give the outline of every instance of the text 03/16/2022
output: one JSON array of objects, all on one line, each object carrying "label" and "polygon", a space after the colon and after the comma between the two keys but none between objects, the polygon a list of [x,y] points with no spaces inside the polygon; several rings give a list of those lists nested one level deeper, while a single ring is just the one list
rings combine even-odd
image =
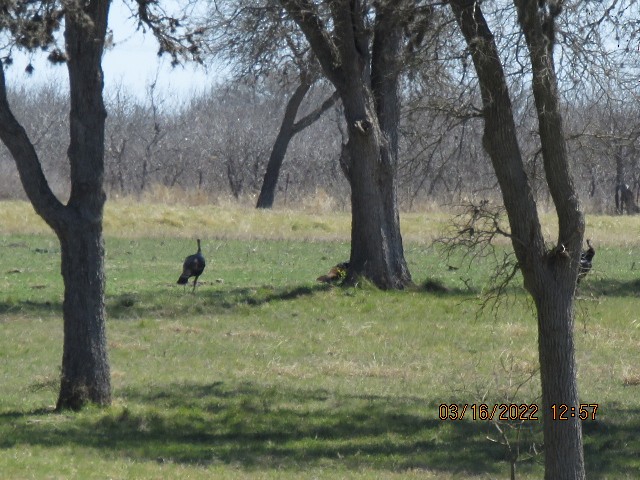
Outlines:
[{"label": "text 03/16/2022", "polygon": [[[540,407],[536,404],[495,404],[491,405],[483,404],[440,404],[439,409],[439,416],[440,420],[462,420],[466,417],[472,420],[505,421],[524,421],[528,420],[535,421],[539,420],[538,413]],[[578,418],[582,420],[595,420],[596,412],[598,408],[598,404],[581,404],[577,407],[572,407],[562,404],[555,404],[551,406],[551,417],[555,420],[567,420],[571,418]]]}]

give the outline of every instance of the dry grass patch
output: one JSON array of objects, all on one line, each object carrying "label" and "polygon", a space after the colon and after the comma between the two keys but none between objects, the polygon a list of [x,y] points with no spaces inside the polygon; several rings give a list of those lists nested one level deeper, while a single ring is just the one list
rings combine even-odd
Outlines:
[{"label": "dry grass patch", "polygon": [[630,373],[623,376],[623,385],[626,386],[636,386],[640,385],[640,373]]},{"label": "dry grass patch", "polygon": [[205,331],[201,328],[185,325],[181,323],[174,323],[168,324],[160,327],[161,329],[180,334],[193,334],[200,335]]},{"label": "dry grass patch", "polygon": [[254,329],[250,330],[228,331],[223,334],[224,337],[232,338],[236,338],[240,339],[247,338],[255,339],[280,338],[276,333],[263,330]]},{"label": "dry grass patch", "polygon": [[[188,238],[205,237],[211,238],[308,240],[325,241],[348,241],[350,237],[351,215],[348,209],[335,209],[335,203],[320,193],[307,201],[300,202],[295,208],[255,209],[252,201],[232,201],[212,198],[202,193],[190,193],[158,187],[139,197],[112,197],[105,205],[104,229],[106,235],[123,238],[164,237]],[[624,247],[638,245],[640,241],[640,216],[621,216],[587,215],[587,228],[585,236],[591,239],[597,248],[603,245]],[[451,224],[454,213],[448,208],[435,209],[431,207],[423,211],[402,212],[401,217],[401,228],[405,242],[428,244],[445,233]],[[2,201],[0,212],[0,232],[11,234],[50,234],[50,229],[26,201]],[[553,213],[541,213],[541,220],[548,239],[552,243],[557,235],[557,221]]]}]

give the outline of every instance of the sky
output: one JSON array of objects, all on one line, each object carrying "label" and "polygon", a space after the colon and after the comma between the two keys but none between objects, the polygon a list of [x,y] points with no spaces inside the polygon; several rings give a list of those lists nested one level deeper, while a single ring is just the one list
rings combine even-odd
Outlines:
[{"label": "sky", "polygon": [[[171,101],[179,102],[207,90],[221,78],[216,73],[206,72],[203,68],[190,63],[183,66],[171,67],[168,54],[161,58],[157,56],[158,44],[150,33],[144,34],[140,31],[136,31],[137,22],[130,18],[131,14],[122,1],[113,1],[110,11],[109,25],[113,32],[114,47],[108,50],[103,57],[103,69],[105,77],[105,95],[121,85],[130,93],[141,99],[145,98],[148,87],[157,77],[157,91]],[[66,66],[62,65],[53,66],[46,59],[46,54],[31,58],[21,54],[15,54],[13,65],[6,70],[8,88],[24,85],[34,85],[59,82],[61,86],[68,86]],[[30,76],[24,70],[30,61],[35,68],[34,73]]]}]

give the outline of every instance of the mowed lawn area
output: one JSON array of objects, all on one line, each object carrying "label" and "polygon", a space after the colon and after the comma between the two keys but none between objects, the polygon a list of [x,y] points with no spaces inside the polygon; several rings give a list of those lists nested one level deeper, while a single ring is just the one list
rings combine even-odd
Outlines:
[{"label": "mowed lawn area", "polygon": [[[186,206],[118,201],[108,203],[105,215],[108,335],[114,404],[108,409],[90,408],[78,413],[55,413],[62,348],[62,285],[58,241],[25,202],[0,202],[0,479],[320,478],[509,479],[511,458],[516,460],[517,478],[536,479],[543,477],[541,420],[504,421],[486,419],[482,405],[526,405],[530,414],[539,403],[536,320],[533,308],[518,279],[496,305],[485,296],[495,265],[491,256],[465,261],[461,252],[449,258],[433,240],[444,233],[451,216],[443,211],[402,215],[406,258],[417,287],[401,292],[381,292],[368,285],[346,288],[318,284],[314,279],[349,256],[349,212],[326,212],[321,209],[260,211],[235,206]],[[593,272],[579,285],[575,333],[581,402],[592,405],[583,426],[588,479],[640,478],[640,217],[587,216],[587,234],[596,249]],[[184,257],[196,251],[196,238],[201,238],[207,266],[195,295],[176,284]],[[441,419],[441,404],[467,406],[463,420]],[[554,240],[552,217],[548,215],[549,242]],[[498,259],[507,249],[503,244],[497,251]]]}]

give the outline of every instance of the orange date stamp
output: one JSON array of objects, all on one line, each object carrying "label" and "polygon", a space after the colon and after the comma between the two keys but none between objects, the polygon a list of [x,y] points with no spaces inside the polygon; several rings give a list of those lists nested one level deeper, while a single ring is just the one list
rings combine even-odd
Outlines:
[{"label": "orange date stamp", "polygon": [[551,409],[552,420],[565,421],[571,419],[578,418],[581,420],[595,420],[599,404],[581,404],[577,407],[569,406],[565,404],[551,404]]},{"label": "orange date stamp", "polygon": [[[439,420],[462,420],[466,418],[473,420],[490,421],[539,421],[538,413],[540,409],[537,404],[495,404],[491,405],[485,404],[457,404],[439,404]],[[565,421],[570,419],[595,420],[599,404],[580,404],[576,407],[572,407],[565,404],[552,404],[550,408],[551,419],[555,421]]]},{"label": "orange date stamp", "polygon": [[439,409],[439,416],[440,420],[462,420],[466,417],[474,420],[490,421],[494,420],[507,421],[514,421],[518,420],[529,421],[538,421],[537,413],[539,409],[538,404],[498,404],[488,405],[483,403],[481,404],[440,404]]}]

